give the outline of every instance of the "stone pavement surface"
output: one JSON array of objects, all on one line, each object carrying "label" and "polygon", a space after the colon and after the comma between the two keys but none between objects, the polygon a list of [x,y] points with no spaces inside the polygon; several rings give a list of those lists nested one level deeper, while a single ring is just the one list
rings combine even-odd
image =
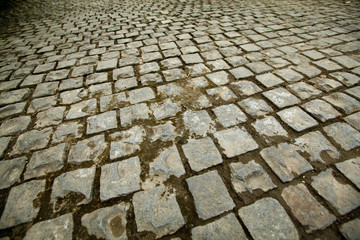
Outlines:
[{"label": "stone pavement surface", "polygon": [[327,0],[227,1],[197,0],[94,1],[52,1],[54,15],[29,21],[20,21],[18,31],[0,38],[0,239],[259,239],[360,239],[360,2]]}]

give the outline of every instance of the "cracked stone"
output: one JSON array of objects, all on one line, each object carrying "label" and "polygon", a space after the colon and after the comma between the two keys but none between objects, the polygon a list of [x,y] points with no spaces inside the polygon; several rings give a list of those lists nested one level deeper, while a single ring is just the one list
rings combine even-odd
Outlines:
[{"label": "cracked stone", "polygon": [[10,160],[4,160],[0,161],[0,189],[4,189],[9,187],[13,185],[15,183],[19,181],[27,160],[26,156],[14,159]]}]

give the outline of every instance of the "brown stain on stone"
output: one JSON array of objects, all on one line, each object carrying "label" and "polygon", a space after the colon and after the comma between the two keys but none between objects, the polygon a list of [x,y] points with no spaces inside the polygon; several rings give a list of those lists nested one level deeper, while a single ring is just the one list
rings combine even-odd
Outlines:
[{"label": "brown stain on stone", "polygon": [[125,231],[125,226],[124,228],[122,220],[120,216],[115,216],[115,217],[111,219],[109,224],[111,232],[112,232],[113,236],[117,238],[121,236]]}]

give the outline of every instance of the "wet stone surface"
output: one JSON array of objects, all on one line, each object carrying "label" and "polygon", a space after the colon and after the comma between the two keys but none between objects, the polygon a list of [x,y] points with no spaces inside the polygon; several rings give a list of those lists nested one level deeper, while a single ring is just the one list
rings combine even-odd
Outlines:
[{"label": "wet stone surface", "polygon": [[39,0],[24,1],[12,0],[0,5],[0,239],[137,239],[142,240],[165,239],[358,239],[360,171],[359,167],[360,137],[360,31],[359,26],[360,2],[331,0],[271,1],[150,0],[146,1],[77,0],[44,2]]}]

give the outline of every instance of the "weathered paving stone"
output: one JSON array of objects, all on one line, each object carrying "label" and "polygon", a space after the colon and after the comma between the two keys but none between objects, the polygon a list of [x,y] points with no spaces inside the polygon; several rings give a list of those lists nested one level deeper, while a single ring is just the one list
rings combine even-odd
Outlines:
[{"label": "weathered paving stone", "polygon": [[319,203],[311,194],[304,184],[301,183],[294,186],[290,186],[284,189],[281,194],[282,197],[290,208],[292,212],[302,225],[306,227],[306,231],[309,232],[325,228],[332,224],[336,219],[335,215],[330,214],[328,210]]},{"label": "weathered paving stone", "polygon": [[276,186],[272,181],[269,176],[263,168],[253,160],[246,164],[240,162],[236,163],[230,163],[231,177],[231,181],[234,188],[237,193],[249,192],[251,193],[255,190],[260,189],[265,192],[270,190],[276,188]]},{"label": "weathered paving stone", "polygon": [[278,201],[272,198],[263,198],[248,206],[240,208],[239,213],[240,218],[243,220],[245,225],[248,229],[250,233],[253,238],[258,240],[262,239],[266,240],[271,239],[299,239],[298,233],[293,223],[282,206],[280,204]]},{"label": "weathered paving stone", "polygon": [[158,71],[160,70],[160,66],[155,62],[149,62],[151,63],[146,63],[142,65],[139,66],[139,73],[142,75],[149,73]]},{"label": "weathered paving stone", "polygon": [[66,120],[75,119],[83,117],[97,113],[96,112],[96,108],[97,104],[96,99],[89,99],[91,100],[87,100],[71,105],[70,109],[66,116]]},{"label": "weathered paving stone", "polygon": [[163,60],[160,62],[161,66],[165,68],[166,69],[170,69],[178,67],[181,67],[182,65],[182,63],[179,58],[175,57],[173,58],[168,58],[164,60]]},{"label": "weathered paving stone", "polygon": [[38,113],[36,116],[37,119],[35,123],[35,128],[41,128],[53,125],[56,125],[62,122],[65,110],[65,107],[53,107],[55,108],[51,108]]},{"label": "weathered paving stone", "polygon": [[60,199],[64,199],[68,194],[73,193],[81,195],[83,197],[80,201],[78,200],[72,202],[77,205],[85,204],[89,203],[92,199],[93,193],[93,184],[95,176],[95,167],[90,168],[83,168],[72,171],[67,172],[62,174],[56,178],[55,178],[52,189],[50,202],[51,202],[55,211],[59,210],[61,207]]},{"label": "weathered paving stone", "polygon": [[218,86],[227,84],[229,81],[229,75],[224,71],[219,71],[221,72],[212,73],[207,75],[207,76],[214,84],[218,85]]},{"label": "weathered paving stone", "polygon": [[15,103],[26,100],[30,95],[31,92],[29,88],[23,88],[25,89],[20,89],[11,91],[7,91],[2,93],[0,93],[0,106],[2,105],[6,105],[10,104]]},{"label": "weathered paving stone", "polygon": [[22,116],[14,118],[5,121],[1,124],[0,129],[0,137],[4,136],[13,135],[17,134],[24,131],[28,128],[31,121],[31,120],[30,116]]},{"label": "weathered paving stone", "polygon": [[283,108],[285,107],[294,105],[300,103],[300,100],[292,94],[287,90],[283,88],[277,88],[263,93],[262,94],[275,105],[279,108]]},{"label": "weathered paving stone", "polygon": [[90,134],[97,133],[117,128],[117,124],[116,111],[110,111],[98,115],[92,116],[87,119],[87,132],[85,133]]},{"label": "weathered paving stone", "polygon": [[332,169],[328,169],[322,172],[316,176],[312,177],[312,181],[311,185],[318,193],[320,195],[324,198],[342,215],[346,214],[355,209],[360,205],[360,193],[353,188],[349,185],[340,183],[333,175]]},{"label": "weathered paving stone", "polygon": [[321,122],[325,122],[331,119],[337,118],[337,117],[341,116],[341,114],[329,104],[324,101],[317,99],[308,102],[302,105],[303,108],[317,119],[321,121]]},{"label": "weathered paving stone", "polygon": [[200,63],[199,64],[191,65],[192,66],[187,66],[186,69],[187,69],[190,76],[195,76],[205,74],[210,72],[210,71],[204,64]]},{"label": "weathered paving stone", "polygon": [[157,120],[159,120],[175,116],[177,113],[181,111],[181,109],[178,103],[174,103],[171,99],[167,99],[160,103],[155,103],[151,104],[151,107],[150,107],[153,112],[154,116]]},{"label": "weathered paving stone", "polygon": [[[71,104],[79,102],[88,96],[89,91],[87,90],[89,89],[81,88],[80,89],[76,89],[67,91],[60,93],[61,103],[64,104]],[[35,98],[34,102],[36,100]]]},{"label": "weathered paving stone", "polygon": [[107,146],[104,135],[98,135],[96,136],[82,140],[76,143],[76,145],[72,146],[69,152],[68,159],[68,163],[74,164],[78,165],[84,162],[91,161],[95,163],[99,163],[102,159]]},{"label": "weathered paving stone", "polygon": [[89,97],[91,98],[95,97],[99,97],[107,95],[111,95],[112,93],[112,84],[110,83],[103,83],[101,84],[92,85],[88,88],[89,92]]},{"label": "weathered paving stone", "polygon": [[340,155],[336,148],[318,131],[314,131],[303,135],[295,140],[294,145],[298,147],[300,151],[304,151],[305,152],[309,155],[308,157],[311,161],[323,163],[325,164],[327,160],[322,154],[327,153],[328,156],[334,159],[339,159]]},{"label": "weathered paving stone", "polygon": [[300,74],[289,68],[285,69],[276,70],[275,73],[276,74],[285,80],[285,81],[290,82],[295,82],[299,81],[303,79],[303,76]]},{"label": "weathered paving stone", "polygon": [[98,209],[90,213],[84,214],[81,219],[81,224],[86,227],[89,234],[94,236],[98,238],[113,240],[119,239],[123,240],[127,240],[127,233],[126,228],[127,222],[126,218],[127,212],[129,208],[129,205],[125,203],[120,203],[112,206]]},{"label": "weathered paving stone", "polygon": [[230,56],[232,57],[227,57],[226,60],[230,65],[234,67],[238,67],[243,65],[249,62],[247,59],[241,56]]},{"label": "weathered paving stone", "polygon": [[27,161],[27,157],[21,157],[16,159],[6,160],[0,161],[0,189],[4,189],[9,187],[11,186],[18,181],[19,181],[24,168]]},{"label": "weathered paving stone", "polygon": [[48,63],[46,64],[38,65],[34,70],[33,72],[34,74],[47,72],[51,70],[54,70],[55,68],[56,63]]},{"label": "weathered paving stone", "polygon": [[360,219],[356,218],[358,219],[354,219],[344,224],[340,227],[340,230],[342,234],[346,239],[351,240],[357,240],[360,235],[359,227],[358,227],[360,223]]},{"label": "weathered paving stone", "polygon": [[214,108],[213,111],[217,117],[217,121],[223,126],[227,128],[238,124],[239,123],[245,122],[247,119],[246,115],[235,105],[234,104],[230,104],[228,105],[224,105]]},{"label": "weathered paving stone", "polygon": [[[48,109],[57,104],[57,100],[56,96],[47,96],[49,97],[38,98],[31,101],[28,108],[27,112],[30,113],[32,113]],[[23,107],[24,108],[26,103],[25,102]],[[18,106],[15,107],[18,108]],[[22,104],[24,103],[19,103]]]},{"label": "weathered paving stone", "polygon": [[356,84],[360,81],[360,77],[357,76],[353,74],[346,72],[335,72],[330,74],[330,76],[331,76],[343,84],[348,87],[352,86]]},{"label": "weathered paving stone", "polygon": [[213,97],[216,101],[224,101],[229,102],[234,101],[238,98],[237,97],[229,88],[225,86],[223,86],[219,87],[213,88],[206,90],[207,94],[208,94]]},{"label": "weathered paving stone", "polygon": [[128,159],[104,165],[101,167],[100,188],[100,197],[101,201],[105,201],[109,199],[129,194],[136,191],[140,190],[140,175],[141,171],[140,164],[140,159],[137,157],[133,157]]},{"label": "weathered paving stone", "polygon": [[248,132],[243,128],[233,127],[234,128],[229,128],[221,131],[215,132],[214,135],[217,139],[221,148],[224,149],[224,154],[229,158],[237,156],[248,152],[256,149],[259,147],[258,145]]},{"label": "weathered paving stone", "polygon": [[187,144],[183,145],[182,148],[190,166],[192,170],[196,171],[200,171],[208,168],[215,165],[222,163],[222,158],[220,154],[212,140],[208,137],[201,139],[189,139]]},{"label": "weathered paving stone", "polygon": [[205,225],[196,227],[191,230],[192,238],[193,240],[210,239],[208,240],[223,239],[247,239],[245,232],[233,213],[231,213],[219,219]]},{"label": "weathered paving stone", "polygon": [[254,94],[262,91],[262,89],[260,88],[254,83],[250,81],[244,80],[240,81],[238,81],[231,83],[231,85],[235,91],[239,93],[240,95],[245,96],[253,95]]},{"label": "weathered paving stone", "polygon": [[123,127],[127,126],[131,124],[135,121],[138,120],[149,119],[150,117],[150,112],[151,114],[149,107],[144,103],[141,103],[127,107],[121,108],[120,111],[120,118],[121,126]]},{"label": "weathered paving stone", "polygon": [[206,133],[210,133],[214,132],[214,128],[215,124],[213,120],[211,119],[209,115],[205,110],[195,111],[187,110],[183,115],[184,124],[189,131],[191,135],[202,136],[204,137],[208,134]]},{"label": "weathered paving stone", "polygon": [[343,149],[347,151],[355,148],[359,146],[360,146],[360,132],[355,129],[349,125],[345,123],[339,122],[328,125],[323,128],[327,135],[334,139]]},{"label": "weathered paving stone", "polygon": [[33,220],[37,215],[41,207],[33,204],[34,200],[38,199],[40,193],[45,191],[45,180],[32,180],[34,181],[27,182],[20,185],[12,188],[7,199],[6,205],[1,217],[0,222],[0,229],[3,229],[15,226],[20,224],[29,222]]},{"label": "weathered paving stone", "polygon": [[173,69],[167,70],[166,70],[162,72],[167,82],[168,81],[172,81],[185,78],[187,77],[187,75],[184,70],[176,68]]},{"label": "weathered paving stone", "polygon": [[301,73],[309,78],[312,78],[317,76],[321,74],[321,71],[315,67],[308,64],[304,65],[299,65],[293,69]]},{"label": "weathered paving stone", "polygon": [[152,73],[148,74],[140,76],[140,80],[141,82],[144,86],[147,85],[155,85],[155,84],[163,82],[161,75],[158,73]]},{"label": "weathered paving stone", "polygon": [[360,62],[357,61],[347,56],[343,55],[344,56],[340,56],[332,57],[331,59],[343,66],[347,68],[352,68],[360,66]]},{"label": "weathered paving stone", "polygon": [[128,130],[117,133],[115,133],[110,136],[112,140],[111,142],[110,155],[110,159],[114,159],[129,155],[134,153],[135,151],[140,150],[140,145],[144,140],[145,135],[145,131],[143,127],[139,126],[134,126]]},{"label": "weathered paving stone", "polygon": [[226,188],[222,180],[217,171],[212,171],[200,175],[191,177],[186,180],[190,191],[194,199],[196,211],[199,217],[204,220],[211,218],[229,210],[234,209],[235,205]]},{"label": "weathered paving stone", "polygon": [[248,98],[239,102],[238,103],[243,109],[245,112],[254,117],[261,117],[273,112],[273,110],[265,101],[261,99],[252,98]]},{"label": "weathered paving stone", "polygon": [[135,217],[138,232],[146,231],[150,231],[156,234],[156,239],[166,235],[174,233],[178,230],[185,225],[185,221],[182,215],[174,193],[170,193],[166,190],[164,186],[160,186],[149,190],[138,192],[134,194],[132,202],[134,207]]},{"label": "weathered paving stone", "polygon": [[112,60],[107,60],[98,62],[96,69],[96,71],[104,71],[114,69],[117,67],[117,59],[110,59]]},{"label": "weathered paving stone", "polygon": [[82,134],[84,126],[81,124],[77,122],[67,122],[60,124],[56,129],[52,138],[52,143],[58,143],[64,141],[69,141],[73,139],[77,139],[82,137],[83,134]]},{"label": "weathered paving stone", "polygon": [[59,87],[59,91],[67,90],[72,89],[74,89],[82,87],[83,83],[83,78],[81,77],[77,77],[79,78],[72,78],[64,80],[62,80]]},{"label": "weathered paving stone", "polygon": [[46,83],[42,83],[37,85],[35,89],[33,94],[32,95],[33,98],[41,97],[50,95],[54,95],[58,90],[58,87],[59,83],[57,82],[48,82]]},{"label": "weathered paving stone", "polygon": [[93,65],[81,65],[83,66],[75,67],[72,71],[71,77],[80,77],[88,74],[92,74],[94,72],[94,68]]},{"label": "weathered paving stone", "polygon": [[346,93],[356,98],[359,98],[360,94],[360,86],[356,86],[358,87],[355,87],[345,90]]},{"label": "weathered paving stone", "polygon": [[38,151],[33,153],[31,159],[27,165],[26,170],[24,174],[24,178],[25,180],[46,175],[46,174],[57,171],[63,168],[65,159],[66,144],[65,143],[43,150]]},{"label": "weathered paving stone", "polygon": [[237,80],[251,77],[254,75],[251,71],[246,68],[242,67],[237,67],[239,68],[231,69],[230,72]]},{"label": "weathered paving stone", "polygon": [[210,61],[206,62],[206,64],[212,71],[223,70],[230,69],[230,67],[224,60],[218,59],[220,60]]},{"label": "weathered paving stone", "polygon": [[33,150],[37,150],[40,149],[45,148],[48,143],[53,132],[53,128],[45,128],[41,130],[33,130],[22,134],[18,137],[17,141],[13,147],[13,152],[12,150],[11,155],[15,155],[20,154],[27,153]]},{"label": "weathered paving stone", "polygon": [[155,95],[153,90],[149,87],[145,87],[145,88],[136,89],[129,92],[129,100],[131,104],[134,104],[146,101],[148,101],[155,98]]},{"label": "weathered paving stone", "polygon": [[115,83],[115,89],[117,92],[128,89],[138,86],[137,79],[134,77],[129,77],[131,78],[126,78],[117,80]]},{"label": "weathered paving stone", "polygon": [[350,159],[340,163],[337,163],[336,166],[339,170],[359,188],[360,188],[360,157],[358,157],[356,158]]},{"label": "weathered paving stone", "polygon": [[346,122],[356,129],[360,131],[360,112],[359,112],[352,114],[347,116],[347,117],[344,118]]},{"label": "weathered paving stone", "polygon": [[59,70],[50,72],[47,76],[45,80],[46,81],[56,81],[64,79],[66,79],[69,74],[70,71],[66,69],[62,69],[64,70]]},{"label": "weathered paving stone", "polygon": [[245,65],[251,69],[249,70],[251,70],[257,74],[263,73],[266,72],[273,70],[274,69],[265,63],[263,62],[251,62],[253,63],[248,63]]},{"label": "weathered paving stone", "polygon": [[325,70],[330,72],[331,71],[337,71],[342,69],[342,67],[337,64],[336,63],[331,61],[327,59],[325,59],[321,60],[312,62],[319,67]]},{"label": "weathered paving stone", "polygon": [[273,138],[273,140],[278,138],[275,137],[287,137],[288,135],[287,131],[283,128],[277,120],[272,116],[269,116],[262,119],[256,120],[252,125],[259,134],[264,137],[267,142],[270,142]]},{"label": "weathered paving stone", "polygon": [[125,92],[121,92],[121,93],[104,96],[100,98],[100,110],[101,112],[105,112],[110,110],[117,109],[125,105],[127,101],[127,98]]},{"label": "weathered paving stone", "polygon": [[28,75],[24,80],[23,82],[22,80],[21,87],[23,87],[30,86],[39,84],[39,83],[43,82],[43,81],[45,78],[45,74],[40,74],[36,75]]},{"label": "weathered paving stone", "polygon": [[128,67],[124,67],[116,69],[113,70],[113,79],[114,81],[125,78],[133,77],[135,75],[134,70],[132,66],[126,66]]},{"label": "weathered paving stone", "polygon": [[326,58],[324,57],[326,56],[321,53],[315,50],[308,50],[310,51],[305,51],[301,53],[308,57],[312,59],[313,60],[318,60],[324,58]]},{"label": "weathered paving stone", "polygon": [[315,78],[309,81],[309,82],[315,85],[315,87],[323,91],[328,92],[329,92],[342,86],[343,86],[342,84],[337,81],[333,80],[334,79],[324,78]]},{"label": "weathered paving stone", "polygon": [[[86,85],[91,85],[96,84],[103,83],[108,81],[108,74],[107,72],[103,73],[105,72],[101,73],[95,73],[87,76],[86,79]],[[80,78],[76,78],[74,79],[78,79]],[[116,80],[115,78],[114,80]]]},{"label": "weathered paving stone", "polygon": [[150,128],[151,130],[151,135],[150,133],[151,141],[152,142],[154,142],[158,140],[166,142],[167,141],[173,141],[176,137],[180,136],[180,135],[171,121],[168,121],[164,124],[158,125]]},{"label": "weathered paving stone", "polygon": [[323,92],[310,85],[303,82],[299,82],[294,84],[289,85],[289,88],[297,95],[302,99],[307,99],[318,95],[322,93]]},{"label": "weathered paving stone", "polygon": [[37,223],[30,228],[27,232],[23,240],[42,239],[50,239],[54,238],[68,240],[72,239],[73,229],[74,228],[73,215],[69,213],[53,219],[52,219],[40,222]]},{"label": "weathered paving stone", "polygon": [[350,114],[356,112],[360,110],[360,102],[344,93],[340,92],[336,92],[322,98],[327,101],[331,104],[338,108],[339,108],[345,112],[346,114]]},{"label": "weathered paving stone", "polygon": [[149,174],[151,176],[157,176],[162,182],[167,180],[171,176],[179,177],[185,174],[185,170],[181,160],[181,158],[175,145],[171,146],[173,147],[163,149],[155,159],[150,163]]},{"label": "weathered paving stone", "polygon": [[277,111],[277,115],[287,124],[296,131],[299,132],[318,125],[317,121],[315,120],[309,115],[298,107],[292,107],[278,112]]},{"label": "weathered paving stone", "polygon": [[280,143],[277,147],[273,146],[268,148],[263,149],[260,154],[265,161],[275,173],[279,178],[283,182],[288,182],[292,181],[295,177],[313,169],[313,168],[306,159],[303,158],[296,150],[297,150],[295,146],[285,143]]}]

